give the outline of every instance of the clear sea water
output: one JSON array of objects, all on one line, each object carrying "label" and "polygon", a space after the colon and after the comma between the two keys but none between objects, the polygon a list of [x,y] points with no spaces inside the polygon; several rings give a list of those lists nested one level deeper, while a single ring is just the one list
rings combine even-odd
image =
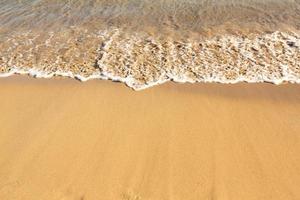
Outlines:
[{"label": "clear sea water", "polygon": [[38,77],[50,77],[57,75],[73,77],[84,81],[93,78],[118,80],[123,82],[135,89],[141,89],[171,80],[179,82],[212,82],[233,83],[242,81],[253,82],[269,81],[274,83],[291,82],[300,82],[300,44],[299,40],[300,18],[300,1],[296,0],[149,0],[15,0],[0,0],[0,76],[8,76],[16,73],[27,74]]}]

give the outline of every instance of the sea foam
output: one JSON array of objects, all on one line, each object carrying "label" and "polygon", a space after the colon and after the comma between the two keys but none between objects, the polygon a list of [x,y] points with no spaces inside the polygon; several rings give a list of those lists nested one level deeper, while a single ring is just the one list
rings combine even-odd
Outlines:
[{"label": "sea foam", "polygon": [[[252,34],[248,36],[225,35],[204,39],[187,38],[179,40],[168,37],[161,38],[139,33],[133,34],[125,34],[122,29],[112,29],[86,35],[81,40],[81,44],[74,45],[78,39],[63,43],[57,43],[58,38],[62,39],[52,33],[42,39],[32,33],[27,33],[23,36],[19,35],[6,44],[10,47],[3,53],[0,62],[1,71],[0,77],[9,76],[13,74],[28,74],[35,77],[49,78],[55,76],[64,76],[86,81],[92,79],[107,79],[126,83],[130,87],[136,90],[140,90],[169,81],[184,83],[207,82],[230,83],[247,82],[251,83],[262,82],[267,82],[278,84],[285,82],[300,83],[300,36],[294,32],[278,32],[259,34]],[[46,54],[38,54],[41,48]]]}]

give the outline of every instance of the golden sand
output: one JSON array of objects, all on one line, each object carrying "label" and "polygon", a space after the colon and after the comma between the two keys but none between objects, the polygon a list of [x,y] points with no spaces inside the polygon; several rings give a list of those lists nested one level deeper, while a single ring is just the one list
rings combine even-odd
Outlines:
[{"label": "golden sand", "polygon": [[0,80],[0,196],[0,200],[99,200],[209,200],[259,200],[263,199],[286,200],[300,199],[300,162],[299,158],[300,148],[299,140],[300,126],[300,86],[288,84],[278,86],[266,84],[240,84],[232,85],[210,84],[167,84],[139,92],[135,92],[120,84],[96,80],[85,83],[64,79],[59,80],[35,79],[24,77],[13,77]]}]

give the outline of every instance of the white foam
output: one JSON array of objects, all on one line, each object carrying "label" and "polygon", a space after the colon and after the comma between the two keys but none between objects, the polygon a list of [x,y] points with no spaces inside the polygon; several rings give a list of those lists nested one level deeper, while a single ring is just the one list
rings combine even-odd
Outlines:
[{"label": "white foam", "polygon": [[179,78],[175,76],[170,76],[164,79],[161,79],[154,82],[148,83],[144,85],[136,85],[135,79],[131,77],[124,78],[104,73],[98,74],[93,74],[89,76],[85,77],[81,75],[75,74],[71,72],[64,72],[60,71],[48,73],[46,72],[34,69],[23,70],[23,69],[14,68],[9,72],[0,74],[0,78],[11,76],[15,74],[28,75],[32,77],[39,78],[51,78],[55,76],[59,76],[71,78],[75,78],[83,82],[90,80],[96,79],[105,80],[109,80],[121,82],[132,88],[137,91],[143,90],[148,88],[162,84],[167,82],[172,81],[179,83],[212,83],[231,84],[235,84],[243,82],[252,83],[261,83],[265,82],[274,84],[279,85],[283,83],[293,83],[300,84],[300,79],[296,77],[289,74],[281,78],[270,79],[265,77],[255,79],[244,77],[239,77],[233,80],[227,80],[222,77],[209,78],[202,80],[193,80],[189,78],[183,79],[185,78]]},{"label": "white foam", "polygon": [[[159,70],[155,77],[143,82],[139,82],[135,76],[131,74],[124,76],[123,74],[119,75],[109,68],[108,64],[115,63],[110,59],[114,59],[115,52],[124,52],[124,55],[120,55],[123,59],[128,57],[132,59],[132,66],[122,65],[126,70],[137,69],[139,64],[133,53],[136,49],[134,49],[135,44],[145,44],[146,46],[139,47],[141,52],[145,54],[145,60],[151,58],[151,48],[144,42],[146,38],[150,43],[158,46],[158,50],[153,59],[161,60],[164,56],[162,46],[156,38],[137,36],[138,35],[128,36],[123,36],[117,28],[111,31],[105,31],[98,33],[101,37],[106,38],[104,46],[99,49],[101,56],[97,62],[99,69],[89,75],[77,74],[70,71],[63,71],[59,69],[55,71],[47,71],[37,68],[28,68],[17,66],[9,67],[8,72],[0,73],[0,77],[7,77],[16,74],[26,74],[33,77],[40,78],[50,78],[54,76],[59,76],[75,78],[81,81],[87,81],[93,79],[110,80],[122,82],[135,90],[141,90],[170,81],[181,83],[211,83],[234,84],[242,82],[253,83],[257,83],[266,82],[278,85],[287,82],[300,84],[300,74],[294,72],[290,67],[297,67],[294,69],[299,69],[300,63],[299,56],[300,40],[298,35],[294,33],[288,33],[276,32],[259,36],[252,39],[230,36],[225,36],[220,39],[213,38],[213,39],[202,41],[203,44],[208,44],[203,51],[198,52],[197,57],[203,57],[203,76],[199,76],[191,77],[188,75],[189,69],[198,68],[197,63],[188,59],[194,59],[188,56],[196,52],[192,47],[198,42],[181,43],[185,49],[177,49],[173,40],[169,42],[169,51],[166,59],[174,66],[170,68],[164,65],[158,66]],[[231,66],[234,72],[244,65],[241,61],[250,60],[253,68],[248,75],[234,74],[238,76],[231,78],[225,77],[226,71],[226,66],[214,56],[213,58],[212,51],[210,44],[217,44],[221,46],[221,53],[229,57],[229,60],[235,59],[233,50],[227,49],[230,47],[238,48],[237,58],[236,62],[237,66]],[[272,66],[273,61],[270,63],[264,62],[268,66],[262,69],[258,65],[254,65],[256,61],[253,52],[257,52],[262,56],[271,55],[274,60],[274,71],[267,68]],[[285,52],[280,56],[285,56],[286,60],[282,61],[277,56],[279,51],[273,46],[279,42],[284,48]],[[266,43],[270,43],[266,51],[260,48],[261,45],[266,45]],[[287,41],[293,43],[297,48],[289,46]],[[208,63],[211,56],[215,64]],[[251,46],[257,49],[251,51]],[[113,66],[116,70],[119,66]],[[139,75],[139,71],[134,72]]]}]

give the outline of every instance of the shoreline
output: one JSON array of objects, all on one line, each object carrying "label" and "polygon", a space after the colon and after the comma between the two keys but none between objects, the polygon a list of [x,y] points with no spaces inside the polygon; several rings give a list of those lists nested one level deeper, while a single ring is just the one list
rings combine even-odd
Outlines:
[{"label": "shoreline", "polygon": [[244,78],[240,78],[236,80],[230,80],[226,81],[218,79],[214,79],[202,81],[197,81],[187,79],[185,80],[178,80],[170,78],[150,84],[144,86],[139,88],[134,88],[130,83],[130,79],[123,79],[119,77],[107,77],[103,75],[99,74],[95,74],[88,77],[84,77],[80,75],[75,74],[75,75],[71,72],[56,72],[48,74],[43,74],[43,72],[35,71],[36,70],[23,71],[13,70],[12,72],[1,74],[0,72],[0,79],[18,76],[28,76],[35,79],[53,79],[57,78],[68,79],[74,79],[77,81],[84,83],[84,82],[97,80],[100,81],[109,81],[113,83],[116,82],[124,84],[131,89],[135,91],[140,91],[144,90],[170,82],[180,84],[222,84],[226,85],[231,84],[271,84],[275,85],[294,84],[300,84],[300,79],[296,79],[282,78],[277,80],[273,80],[265,79],[255,81]]}]

